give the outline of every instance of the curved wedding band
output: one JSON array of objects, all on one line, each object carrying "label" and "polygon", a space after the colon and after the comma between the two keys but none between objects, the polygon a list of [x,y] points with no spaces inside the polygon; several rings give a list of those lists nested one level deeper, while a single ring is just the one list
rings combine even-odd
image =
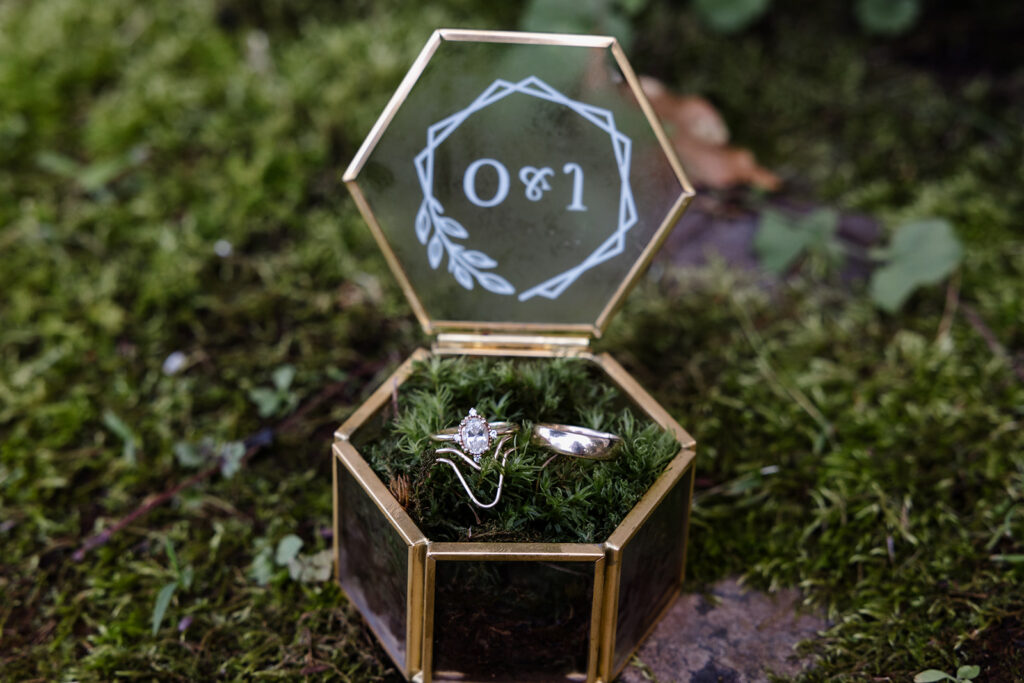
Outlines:
[{"label": "curved wedding band", "polygon": [[[504,449],[505,445],[519,426],[508,422],[498,422],[490,423],[474,409],[470,409],[458,426],[430,435],[431,440],[454,443],[457,447],[440,448],[435,451],[436,463],[444,463],[451,467],[473,504],[483,509],[493,508],[499,502],[504,484],[504,467],[508,457],[509,449]],[[442,454],[451,454],[457,456],[472,468],[481,471],[481,457],[490,449],[493,441],[504,434],[498,442],[494,455],[495,460],[500,457],[501,471],[494,500],[489,503],[483,503],[474,494],[455,461],[448,458],[436,457]]]},{"label": "curved wedding band", "polygon": [[613,434],[576,426],[558,424],[536,423],[533,427],[531,438],[532,444],[548,448],[556,453],[592,460],[609,460],[615,458],[623,439]]}]

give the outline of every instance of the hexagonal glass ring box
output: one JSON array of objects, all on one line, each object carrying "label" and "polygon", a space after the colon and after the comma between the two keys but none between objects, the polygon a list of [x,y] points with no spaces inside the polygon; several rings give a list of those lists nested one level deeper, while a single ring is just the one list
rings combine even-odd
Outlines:
[{"label": "hexagonal glass ring box", "polygon": [[[694,440],[612,357],[589,350],[694,194],[618,43],[610,37],[439,29],[431,37],[345,173],[345,181],[426,333],[434,338],[431,350],[419,349],[337,430],[333,451],[337,580],[401,672],[412,681],[610,681],[618,674],[680,588],[684,570],[693,480]],[[383,430],[386,409],[419,359],[448,354],[544,358],[577,356],[619,389],[634,407],[677,437],[678,453],[611,535],[599,543],[436,542],[424,534],[359,452]],[[464,578],[486,570],[520,598],[504,602],[470,587]],[[498,620],[515,628],[491,628]]]}]

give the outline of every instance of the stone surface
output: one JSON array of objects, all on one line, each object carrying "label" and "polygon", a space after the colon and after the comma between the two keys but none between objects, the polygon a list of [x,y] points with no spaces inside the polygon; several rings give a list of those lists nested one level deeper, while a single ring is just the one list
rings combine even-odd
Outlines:
[{"label": "stone surface", "polygon": [[[760,219],[758,212],[744,206],[742,201],[731,202],[727,199],[699,193],[666,241],[658,255],[658,261],[680,266],[697,266],[707,264],[712,258],[717,259],[734,268],[754,270],[758,265],[754,242]],[[878,221],[864,214],[842,213],[839,217],[836,236],[847,252],[839,274],[846,283],[867,278],[871,273],[873,262],[866,256],[867,250],[881,242],[883,232]],[[794,215],[804,215],[820,206],[774,198],[768,204],[770,208]]]},{"label": "stone surface", "polygon": [[748,683],[768,681],[768,671],[784,675],[794,675],[811,666],[813,660],[797,657],[793,647],[801,641],[813,637],[828,625],[822,616],[797,611],[800,598],[799,592],[791,589],[772,594],[746,590],[732,578],[713,586],[710,600],[699,594],[686,594],[678,598],[637,653],[643,667],[627,666],[618,683],[649,683],[651,673],[660,683]]}]

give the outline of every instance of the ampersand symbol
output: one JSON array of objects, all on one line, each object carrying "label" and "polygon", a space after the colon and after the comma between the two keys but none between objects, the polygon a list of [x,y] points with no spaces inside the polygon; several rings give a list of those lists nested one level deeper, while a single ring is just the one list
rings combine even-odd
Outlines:
[{"label": "ampersand symbol", "polygon": [[538,169],[530,166],[526,166],[520,169],[519,176],[520,181],[526,186],[525,194],[528,200],[536,202],[542,198],[543,192],[552,189],[545,177],[554,173],[553,169],[546,167]]}]

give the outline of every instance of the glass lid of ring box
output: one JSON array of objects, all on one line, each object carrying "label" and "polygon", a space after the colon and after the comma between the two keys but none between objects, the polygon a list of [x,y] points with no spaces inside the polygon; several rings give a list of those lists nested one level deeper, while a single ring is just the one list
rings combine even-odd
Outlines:
[{"label": "glass lid of ring box", "polygon": [[490,331],[598,335],[694,194],[619,45],[609,37],[442,30],[433,35],[343,176],[427,333]]}]

